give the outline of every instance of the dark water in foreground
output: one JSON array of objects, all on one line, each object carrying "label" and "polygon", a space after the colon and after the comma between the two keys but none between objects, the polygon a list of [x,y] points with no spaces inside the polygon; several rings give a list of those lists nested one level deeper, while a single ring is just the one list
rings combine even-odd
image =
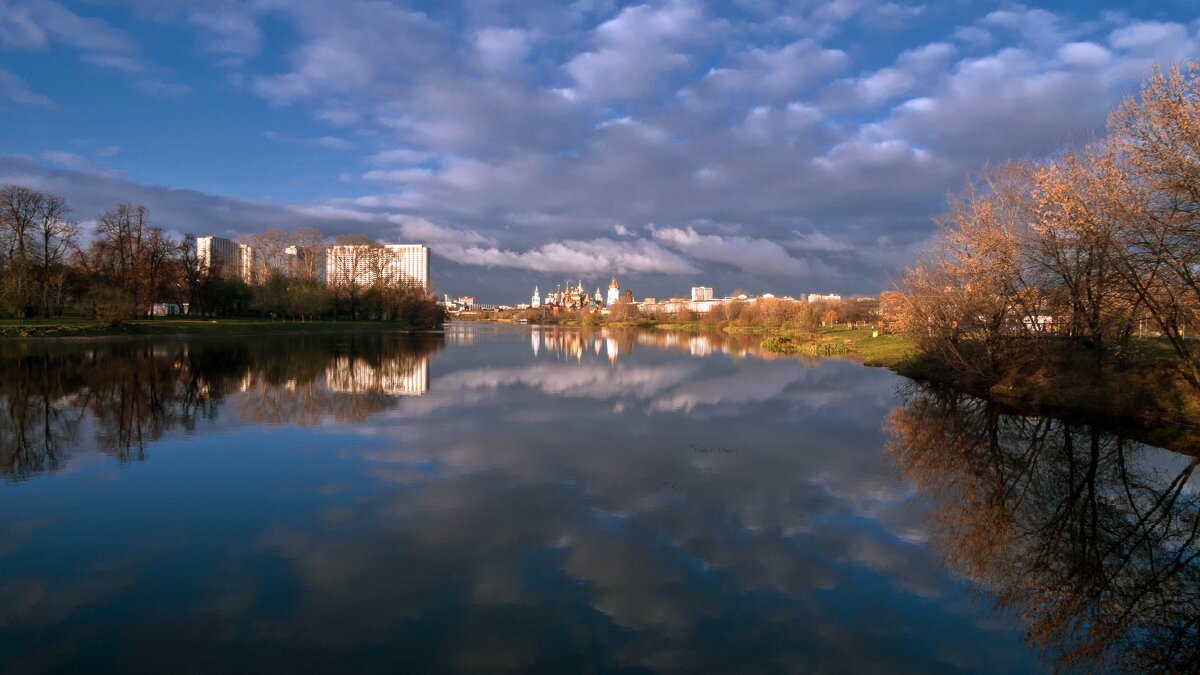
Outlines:
[{"label": "dark water in foreground", "polygon": [[1200,600],[1197,485],[1193,459],[1061,420],[1007,415],[974,399],[915,389],[887,371],[840,361],[808,362],[755,354],[757,340],[638,332],[593,333],[454,324],[446,335],[257,337],[248,339],[0,345],[0,673],[37,671],[842,672],[1034,672],[1052,669],[1194,669]]}]

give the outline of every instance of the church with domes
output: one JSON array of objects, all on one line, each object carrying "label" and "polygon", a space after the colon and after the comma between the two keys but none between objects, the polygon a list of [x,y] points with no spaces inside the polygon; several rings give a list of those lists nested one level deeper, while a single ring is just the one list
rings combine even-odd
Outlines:
[{"label": "church with domes", "polygon": [[615,276],[611,278],[606,297],[598,286],[591,296],[585,289],[581,279],[574,286],[568,282],[557,286],[553,292],[548,292],[543,299],[540,293],[539,286],[535,286],[530,304],[531,308],[547,307],[567,309],[603,309],[619,303],[621,299],[621,292],[619,284]]}]

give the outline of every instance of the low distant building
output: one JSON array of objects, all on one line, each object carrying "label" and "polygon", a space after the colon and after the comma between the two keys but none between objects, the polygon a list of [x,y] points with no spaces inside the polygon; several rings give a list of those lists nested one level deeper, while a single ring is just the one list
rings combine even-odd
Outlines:
[{"label": "low distant building", "polygon": [[457,302],[461,305],[468,309],[473,308],[475,303],[473,296],[466,295],[462,295],[457,298]]},{"label": "low distant building", "polygon": [[170,303],[153,303],[150,312],[151,316],[173,316],[182,315],[184,312],[178,304]]}]

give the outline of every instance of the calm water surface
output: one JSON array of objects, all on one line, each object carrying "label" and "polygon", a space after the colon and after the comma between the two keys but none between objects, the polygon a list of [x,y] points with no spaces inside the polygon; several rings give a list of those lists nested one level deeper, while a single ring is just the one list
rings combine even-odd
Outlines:
[{"label": "calm water surface", "polygon": [[815,362],[757,354],[756,339],[610,330],[597,332],[455,324],[443,334],[273,337],[0,345],[0,672],[377,671],[502,672],[1024,672],[1195,667],[1200,609],[1195,461],[1083,425],[1007,414],[974,399],[914,388],[888,371],[835,360]]}]

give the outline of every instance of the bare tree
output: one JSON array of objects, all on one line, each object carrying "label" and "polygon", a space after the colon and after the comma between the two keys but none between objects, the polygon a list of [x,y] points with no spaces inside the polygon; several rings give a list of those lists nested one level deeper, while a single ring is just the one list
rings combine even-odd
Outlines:
[{"label": "bare tree", "polygon": [[971,376],[992,377],[1002,369],[1013,348],[1012,339],[1038,325],[1029,319],[1041,311],[1043,295],[1028,281],[1023,242],[1033,214],[1028,196],[1031,167],[1025,163],[1013,163],[985,174],[981,180],[950,200],[949,212],[938,221],[941,228],[931,246],[902,279],[901,328],[911,332],[925,352]]},{"label": "bare tree", "polygon": [[80,233],[78,224],[68,218],[71,211],[61,196],[53,194],[43,196],[34,225],[34,235],[38,253],[36,280],[39,287],[40,307],[43,317],[49,318],[52,313],[61,314],[63,302],[63,290],[67,269],[68,255],[76,248]]},{"label": "bare tree", "polygon": [[341,311],[348,311],[352,317],[357,317],[361,298],[364,292],[374,284],[373,276],[381,247],[378,243],[360,235],[344,235],[335,239],[328,252],[327,282],[333,297],[335,314]]},{"label": "bare tree", "polygon": [[1200,66],[1194,63],[1187,68],[1156,69],[1143,83],[1139,97],[1128,96],[1110,119],[1109,142],[1117,166],[1123,175],[1124,200],[1128,257],[1125,262],[1125,277],[1145,308],[1146,312],[1181,360],[1181,372],[1191,385],[1200,390],[1200,355],[1186,336],[1200,328]]},{"label": "bare tree", "polygon": [[[118,300],[128,306],[128,314],[146,314],[157,295],[165,292],[161,284],[167,279],[168,263],[178,251],[178,245],[150,222],[149,211],[143,206],[122,203],[102,215],[97,221],[96,234],[90,253],[93,269],[111,284],[110,288],[118,292]],[[110,293],[110,289],[101,289],[106,293]]]},{"label": "bare tree", "polygon": [[36,225],[45,200],[45,195],[29,188],[13,184],[0,186],[0,234],[2,241],[4,262],[3,295],[7,305],[20,316],[33,316],[35,301],[34,261],[33,251]]}]

